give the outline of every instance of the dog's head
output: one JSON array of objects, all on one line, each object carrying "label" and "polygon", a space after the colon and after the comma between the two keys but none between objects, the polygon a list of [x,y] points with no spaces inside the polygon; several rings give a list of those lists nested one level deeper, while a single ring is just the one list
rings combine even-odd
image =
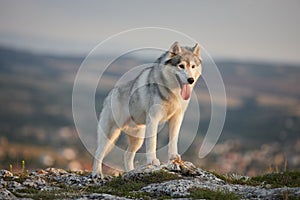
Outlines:
[{"label": "dog's head", "polygon": [[181,47],[178,42],[175,42],[171,47],[169,51],[169,57],[165,63],[168,66],[172,67],[172,71],[174,72],[179,83],[181,88],[181,95],[184,100],[188,100],[189,99],[191,95],[191,91],[195,83],[198,79],[200,76],[202,72],[202,61],[200,57],[200,46],[198,43],[193,47]]}]

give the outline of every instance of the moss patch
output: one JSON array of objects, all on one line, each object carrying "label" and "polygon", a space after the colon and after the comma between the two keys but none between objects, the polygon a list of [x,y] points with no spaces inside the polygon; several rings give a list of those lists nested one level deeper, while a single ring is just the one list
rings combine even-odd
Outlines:
[{"label": "moss patch", "polygon": [[143,176],[141,180],[138,178],[133,178],[130,180],[135,181],[140,181],[144,182],[146,185],[154,183],[160,183],[165,181],[174,180],[180,179],[181,177],[174,173],[171,173],[167,171],[161,170],[160,171],[156,171],[149,174]]},{"label": "moss patch", "polygon": [[255,182],[267,184],[269,184],[274,188],[287,186],[288,187],[300,187],[300,172],[283,172],[281,173],[274,173],[262,175],[251,178],[252,181]]},{"label": "moss patch", "polygon": [[251,178],[243,176],[240,176],[236,174],[219,174],[215,172],[210,172],[218,178],[223,180],[227,183],[234,184],[247,185],[256,186],[261,184],[261,182],[256,181]]},{"label": "moss patch", "polygon": [[245,176],[231,175],[221,175],[214,172],[210,172],[212,173],[217,177],[223,180],[228,183],[234,184],[249,185],[253,186],[264,185],[269,185],[273,188],[277,188],[286,186],[289,187],[300,187],[300,172],[292,171],[288,172],[274,173],[262,175],[249,178],[243,177]]},{"label": "moss patch", "polygon": [[213,191],[208,189],[198,188],[192,188],[189,190],[190,194],[189,198],[190,197],[194,199],[201,199],[218,200],[224,200],[222,199],[231,200],[239,200],[240,198],[239,196],[234,193],[225,191]]}]

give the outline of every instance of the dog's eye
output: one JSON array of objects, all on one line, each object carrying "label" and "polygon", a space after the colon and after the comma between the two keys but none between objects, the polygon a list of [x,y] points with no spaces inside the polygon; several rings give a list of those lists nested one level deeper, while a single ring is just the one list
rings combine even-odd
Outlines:
[{"label": "dog's eye", "polygon": [[191,68],[195,68],[195,65],[192,65]]},{"label": "dog's eye", "polygon": [[182,69],[184,69],[184,64],[180,64],[179,67]]}]

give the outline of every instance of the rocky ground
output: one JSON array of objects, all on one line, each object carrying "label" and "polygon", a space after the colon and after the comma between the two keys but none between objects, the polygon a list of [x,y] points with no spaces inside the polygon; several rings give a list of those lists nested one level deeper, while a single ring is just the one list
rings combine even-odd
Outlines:
[{"label": "rocky ground", "polygon": [[[300,187],[279,187],[275,188],[271,185],[264,183],[259,184],[251,182],[249,177],[237,176],[231,179],[236,181],[223,180],[211,173],[195,167],[191,162],[175,161],[172,162],[158,167],[150,166],[141,167],[117,177],[107,177],[103,180],[99,179],[93,179],[90,172],[81,171],[69,172],[61,169],[51,168],[35,171],[28,174],[24,172],[17,175],[5,170],[0,170],[0,199],[154,199],[176,198],[195,199],[300,199]],[[233,184],[233,182],[238,182],[241,184]]]}]

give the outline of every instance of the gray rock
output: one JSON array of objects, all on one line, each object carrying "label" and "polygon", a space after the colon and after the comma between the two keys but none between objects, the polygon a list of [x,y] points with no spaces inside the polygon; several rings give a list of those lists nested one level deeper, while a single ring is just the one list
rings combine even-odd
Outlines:
[{"label": "gray rock", "polygon": [[4,188],[0,188],[0,199],[10,200],[15,199],[16,199],[18,198],[14,195],[8,190]]},{"label": "gray rock", "polygon": [[35,178],[29,177],[31,178],[27,178],[23,183],[23,186],[30,188],[33,188],[39,190],[49,185],[45,180],[40,177],[33,177]]},{"label": "gray rock", "polygon": [[25,188],[21,183],[14,181],[8,181],[7,184],[7,189],[13,192],[17,191],[18,190],[25,189]]},{"label": "gray rock", "polygon": [[194,187],[194,182],[190,180],[171,180],[173,181],[169,181],[162,183],[151,184],[147,186],[142,188],[141,191],[149,193],[153,195],[158,196],[165,195],[173,197],[183,197],[189,195],[188,189]]},{"label": "gray rock", "polygon": [[0,188],[6,188],[7,186],[7,181],[6,181],[1,178],[0,179]]}]

